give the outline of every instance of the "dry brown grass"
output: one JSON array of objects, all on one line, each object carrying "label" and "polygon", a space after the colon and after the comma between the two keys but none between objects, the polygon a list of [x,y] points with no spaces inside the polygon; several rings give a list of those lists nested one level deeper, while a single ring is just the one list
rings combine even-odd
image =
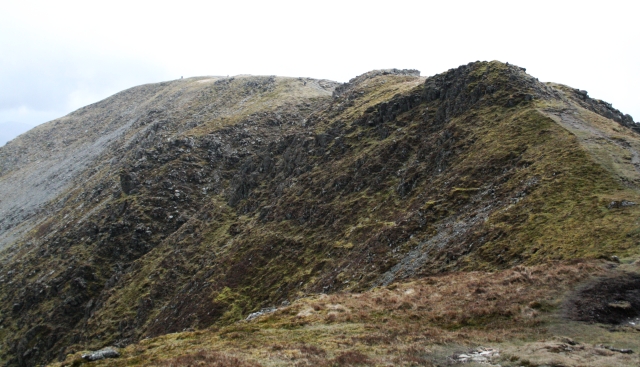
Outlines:
[{"label": "dry brown grass", "polygon": [[147,365],[153,365],[161,367],[172,367],[195,366],[220,367],[257,367],[261,365],[254,363],[245,361],[238,358],[215,352],[202,350],[196,353],[180,356],[158,362],[153,362]]},{"label": "dry brown grass", "polygon": [[[431,277],[416,281],[379,288],[360,294],[344,294],[322,295],[304,300],[288,308],[279,311],[267,319],[278,320],[285,314],[296,315],[286,318],[288,322],[323,323],[343,323],[348,322],[371,323],[384,322],[390,325],[399,320],[420,320],[422,325],[427,324],[440,330],[455,330],[465,326],[475,330],[532,327],[539,325],[538,316],[558,307],[558,296],[578,282],[605,271],[594,263],[552,263],[533,267],[518,266],[509,270],[498,272],[463,272]],[[375,340],[378,336],[373,334],[365,336],[366,340]]]},{"label": "dry brown grass", "polygon": [[[286,307],[248,322],[244,321],[218,329],[174,334],[147,340],[123,349],[123,358],[96,363],[111,366],[144,365],[174,366],[183,365],[242,366],[433,366],[451,363],[451,355],[480,346],[496,348],[501,351],[500,361],[493,361],[503,366],[536,366],[556,363],[565,366],[625,366],[640,362],[637,354],[630,355],[612,352],[596,345],[601,343],[624,348],[640,349],[640,333],[631,329],[609,333],[603,326],[585,324],[560,318],[563,301],[578,285],[596,277],[606,276],[616,272],[601,263],[591,262],[561,262],[529,267],[519,266],[499,272],[463,272],[440,275],[374,289],[361,293],[341,293],[303,298]],[[574,338],[569,345],[565,336]]]}]

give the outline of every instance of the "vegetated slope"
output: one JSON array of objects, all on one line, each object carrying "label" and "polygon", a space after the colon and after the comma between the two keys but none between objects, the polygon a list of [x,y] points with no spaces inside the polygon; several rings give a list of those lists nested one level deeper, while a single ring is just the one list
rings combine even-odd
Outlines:
[{"label": "vegetated slope", "polygon": [[[616,268],[593,261],[554,262],[532,266],[517,266],[507,270],[492,272],[452,272],[375,288],[361,293],[345,292],[314,295],[297,300],[291,304],[233,324],[196,331],[190,330],[142,340],[119,350],[121,357],[91,363],[100,366],[182,366],[195,365],[218,366],[342,366],[356,365],[377,366],[438,366],[459,364],[477,366],[589,366],[593,367],[637,366],[640,361],[637,351],[640,346],[640,326],[590,324],[558,318],[560,306],[567,293],[593,276],[601,276],[606,283],[618,278],[614,287],[633,292],[623,280],[615,276],[623,268],[640,270],[637,265],[631,266],[622,265]],[[601,314],[624,309],[605,306],[617,297],[613,292],[605,296],[597,286],[584,289],[588,297],[577,299],[608,308],[599,310]],[[80,365],[85,362],[81,357],[86,351],[78,351],[56,366]],[[473,355],[484,358],[484,363],[466,364]],[[602,298],[604,304],[593,302],[595,297]]]},{"label": "vegetated slope", "polygon": [[[6,233],[31,220],[5,252],[0,279],[2,358],[10,364],[35,365],[77,350],[112,345],[123,346],[149,336],[234,322],[261,308],[286,303],[304,295],[345,290],[358,291],[404,279],[457,270],[489,270],[562,259],[636,256],[638,252],[638,152],[640,141],[630,117],[569,87],[542,84],[518,67],[497,62],[475,62],[424,80],[411,71],[378,71],[365,74],[329,93],[337,85],[323,80],[249,77],[231,79],[178,81],[150,87],[161,99],[130,103],[136,118],[113,117],[124,113],[121,109],[100,111],[99,105],[127,103],[128,97],[118,95],[73,114],[100,114],[121,134],[43,200],[47,207],[2,224]],[[16,178],[34,174],[19,163],[30,159],[29,147],[47,143],[33,132],[0,149],[3,162],[2,191]],[[59,119],[59,131],[48,124],[41,127],[61,136],[85,121],[81,117],[69,123]],[[55,154],[45,161],[58,162]]]}]

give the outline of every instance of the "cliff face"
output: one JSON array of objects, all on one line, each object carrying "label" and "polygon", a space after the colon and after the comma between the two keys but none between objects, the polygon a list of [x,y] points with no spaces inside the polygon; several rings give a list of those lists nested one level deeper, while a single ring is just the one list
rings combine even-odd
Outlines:
[{"label": "cliff face", "polygon": [[199,78],[136,87],[37,128],[0,149],[0,240],[3,246],[0,291],[2,359],[10,365],[36,365],[76,350],[110,345],[123,346],[149,336],[230,323],[264,307],[283,304],[308,294],[363,290],[409,278],[460,270],[491,270],[552,260],[635,255],[640,238],[638,224],[640,141],[632,118],[572,87],[541,83],[518,67],[497,62],[475,62],[426,79],[409,69],[370,72],[341,85],[320,79],[267,77]]}]

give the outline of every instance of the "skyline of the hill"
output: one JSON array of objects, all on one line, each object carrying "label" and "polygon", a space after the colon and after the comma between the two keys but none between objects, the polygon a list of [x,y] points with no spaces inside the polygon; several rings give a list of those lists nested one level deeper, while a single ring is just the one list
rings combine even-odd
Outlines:
[{"label": "skyline of the hill", "polygon": [[184,1],[178,6],[146,2],[126,3],[117,1],[105,7],[72,1],[26,3],[9,0],[0,15],[0,113],[0,123],[25,123],[34,126],[63,116],[77,109],[134,86],[195,76],[251,74],[317,78],[345,82],[352,77],[374,69],[396,68],[419,69],[424,77],[441,73],[452,67],[478,60],[497,60],[522,66],[542,81],[552,81],[588,91],[591,97],[608,101],[616,108],[639,120],[640,55],[636,45],[640,35],[632,2],[610,1],[605,8],[599,3],[568,1],[513,4],[505,1],[442,3],[399,1],[390,6],[330,1],[317,5],[302,5],[290,1],[229,3],[204,5],[193,1]]},{"label": "skyline of the hill", "polygon": [[9,122],[3,122],[5,123],[0,122],[0,147],[4,146],[7,142],[11,140],[34,127],[33,125],[23,123]]}]

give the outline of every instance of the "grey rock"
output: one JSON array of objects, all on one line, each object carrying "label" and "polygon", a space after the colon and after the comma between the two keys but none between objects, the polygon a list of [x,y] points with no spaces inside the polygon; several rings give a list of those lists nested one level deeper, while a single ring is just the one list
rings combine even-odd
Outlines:
[{"label": "grey rock", "polygon": [[481,364],[492,365],[490,360],[501,357],[498,350],[493,348],[485,348],[481,347],[467,353],[463,353],[455,354],[448,358],[454,363],[476,363]]},{"label": "grey rock", "polygon": [[134,182],[132,175],[124,171],[120,171],[120,179],[121,189],[126,195],[130,194],[134,187],[135,187]]},{"label": "grey rock", "polygon": [[576,90],[576,93],[584,100],[588,98],[588,92],[585,90]]},{"label": "grey rock", "polygon": [[615,347],[600,344],[598,347],[610,350],[611,351],[617,352],[625,354],[632,354],[634,353],[633,350],[629,349],[625,349],[613,348]]},{"label": "grey rock", "polygon": [[246,319],[248,321],[256,318],[265,314],[271,313],[276,311],[277,310],[275,307],[272,307],[268,308],[264,308],[259,311],[249,314]]},{"label": "grey rock", "polygon": [[116,358],[120,357],[120,354],[115,350],[111,348],[105,348],[98,351],[96,351],[86,354],[82,355],[83,360],[92,361],[100,360],[108,358]]},{"label": "grey rock", "polygon": [[631,201],[623,200],[619,201],[613,201],[608,205],[608,209],[621,208],[625,207],[632,206],[636,205],[636,203]]},{"label": "grey rock", "polygon": [[635,123],[632,116],[628,114],[625,114],[623,117],[623,122],[627,123],[628,124],[633,124]]}]

